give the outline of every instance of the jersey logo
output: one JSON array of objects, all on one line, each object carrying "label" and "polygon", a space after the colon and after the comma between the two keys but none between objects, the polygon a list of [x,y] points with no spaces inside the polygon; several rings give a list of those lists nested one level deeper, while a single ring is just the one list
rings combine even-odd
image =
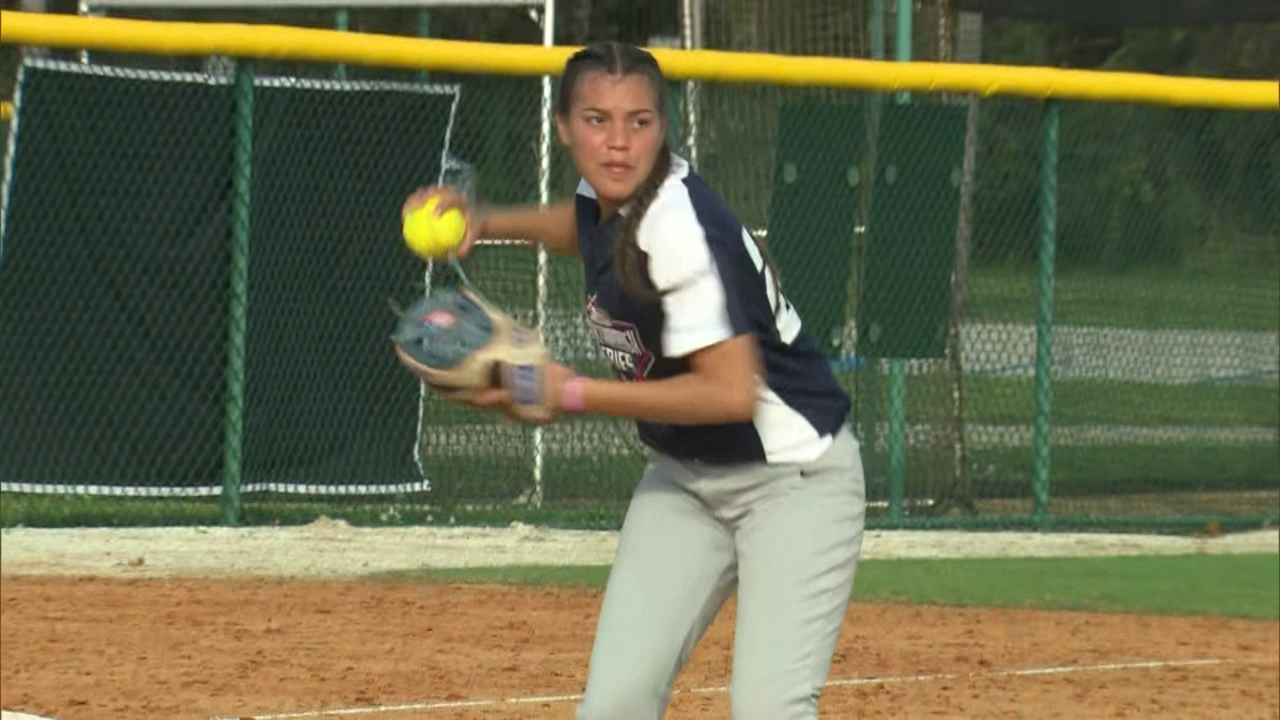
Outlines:
[{"label": "jersey logo", "polygon": [[604,355],[610,362],[621,379],[629,381],[641,381],[647,376],[655,361],[653,354],[645,347],[637,327],[633,324],[613,320],[606,311],[598,307],[596,294],[588,296],[587,307],[587,315],[590,333]]}]

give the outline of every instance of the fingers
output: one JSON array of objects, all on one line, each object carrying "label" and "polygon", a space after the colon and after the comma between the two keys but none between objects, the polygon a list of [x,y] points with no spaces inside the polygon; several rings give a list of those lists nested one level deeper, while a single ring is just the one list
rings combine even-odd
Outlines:
[{"label": "fingers", "polygon": [[487,409],[503,407],[510,405],[511,399],[509,391],[503,388],[485,388],[485,389],[474,391],[470,401],[473,406]]},{"label": "fingers", "polygon": [[435,390],[440,397],[446,400],[457,403],[472,406],[479,406],[481,399],[477,397],[480,392],[472,389],[458,389],[452,390],[437,387]]},{"label": "fingers", "polygon": [[420,188],[412,192],[406,199],[402,205],[402,215],[406,214],[412,210],[423,205],[434,196],[438,198],[438,203],[435,209],[435,215],[438,217],[451,208],[457,208],[470,218],[470,211],[468,202],[465,194],[450,186],[431,185]]},{"label": "fingers", "polygon": [[407,197],[402,205],[402,217],[406,215],[411,211],[423,205],[429,200],[431,196],[438,193],[440,189],[435,186],[428,186],[416,190]]},{"label": "fingers", "polygon": [[433,197],[439,198],[434,211],[437,218],[448,210],[456,208],[465,215],[466,233],[463,241],[456,250],[458,257],[465,259],[473,246],[480,238],[483,228],[483,221],[471,208],[465,194],[459,190],[450,186],[432,185],[415,190],[407,197],[402,206],[402,218],[411,211],[425,204]]},{"label": "fingers", "polygon": [[436,187],[434,194],[440,198],[435,210],[435,215],[438,217],[448,210],[454,208],[458,209],[469,216],[469,206],[465,195],[451,187]]},{"label": "fingers", "polygon": [[481,409],[489,409],[507,407],[510,403],[510,396],[507,390],[499,388],[486,388],[482,389],[437,390],[437,394],[443,399]]},{"label": "fingers", "polygon": [[437,393],[442,399],[476,409],[499,411],[508,419],[527,424],[529,423],[547,425],[555,421],[554,413],[528,409],[518,409],[512,404],[510,395],[507,390],[495,388],[476,390],[451,390],[437,389]]},{"label": "fingers", "polygon": [[451,188],[440,189],[440,200],[435,208],[437,217],[451,208],[457,208],[464,215],[465,229],[464,239],[455,252],[459,258],[465,259],[474,245],[481,236],[483,228],[483,220],[470,206],[467,198],[462,193]]}]

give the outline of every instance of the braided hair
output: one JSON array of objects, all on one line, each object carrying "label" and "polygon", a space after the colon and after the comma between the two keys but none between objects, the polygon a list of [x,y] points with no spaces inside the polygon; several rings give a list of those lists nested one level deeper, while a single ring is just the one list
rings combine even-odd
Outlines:
[{"label": "braided hair", "polygon": [[[656,59],[648,52],[631,44],[609,41],[589,45],[575,52],[567,61],[560,79],[557,109],[562,118],[570,115],[576,87],[582,76],[591,72],[601,72],[620,77],[638,75],[647,78],[652,88],[658,118],[665,124],[667,113],[666,82]],[[660,296],[640,283],[642,274],[639,270],[640,249],[638,243],[638,231],[641,221],[672,171],[672,150],[664,132],[664,139],[659,149],[654,165],[629,202],[619,225],[617,239],[613,247],[612,264],[623,289],[634,296],[655,300]],[[772,276],[779,301],[782,297],[779,272],[767,250],[753,234],[753,239]],[[779,309],[775,303],[774,314]]]}]

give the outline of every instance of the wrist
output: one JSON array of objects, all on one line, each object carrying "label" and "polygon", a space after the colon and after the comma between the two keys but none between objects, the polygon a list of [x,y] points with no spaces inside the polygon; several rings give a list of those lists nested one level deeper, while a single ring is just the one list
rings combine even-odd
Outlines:
[{"label": "wrist", "polygon": [[561,386],[559,401],[560,410],[565,413],[578,414],[585,412],[585,389],[587,378],[582,376],[572,375],[566,377]]},{"label": "wrist", "polygon": [[491,212],[483,208],[476,208],[473,212],[473,221],[476,226],[476,239],[485,239],[489,238],[491,222]]}]

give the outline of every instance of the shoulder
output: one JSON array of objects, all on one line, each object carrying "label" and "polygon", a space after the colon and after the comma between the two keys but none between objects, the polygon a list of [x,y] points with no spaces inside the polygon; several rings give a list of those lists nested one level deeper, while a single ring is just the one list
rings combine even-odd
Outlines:
[{"label": "shoulder", "polygon": [[712,269],[716,264],[713,258],[714,230],[704,223],[704,212],[698,201],[697,193],[692,191],[691,181],[694,177],[687,162],[673,154],[672,170],[641,219],[636,230],[638,247],[647,256],[649,273],[656,286],[661,289],[675,286]]},{"label": "shoulder", "polygon": [[705,236],[706,229],[702,224],[694,199],[686,182],[691,173],[688,163],[677,156],[673,156],[671,172],[646,210],[637,228],[637,241],[641,250],[651,255],[660,254],[677,246],[683,246],[692,240]]},{"label": "shoulder", "polygon": [[573,207],[577,238],[576,242],[578,255],[584,259],[594,255],[593,250],[599,244],[593,240],[599,234],[598,222],[600,215],[600,211],[597,194],[594,189],[585,179],[580,179],[573,198]]},{"label": "shoulder", "polygon": [[672,169],[637,228],[637,240],[641,250],[651,255],[672,251],[682,255],[692,250],[690,243],[717,246],[736,239],[741,226],[722,198],[702,181],[683,158],[673,154]]}]

